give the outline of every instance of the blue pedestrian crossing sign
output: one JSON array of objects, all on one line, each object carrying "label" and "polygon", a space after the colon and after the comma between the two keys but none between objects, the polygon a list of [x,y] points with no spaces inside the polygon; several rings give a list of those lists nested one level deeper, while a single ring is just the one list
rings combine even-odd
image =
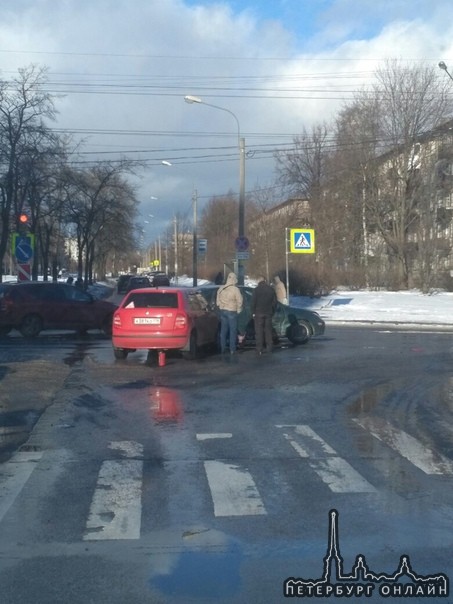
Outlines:
[{"label": "blue pedestrian crossing sign", "polygon": [[314,229],[290,229],[290,253],[315,253],[315,234]]}]

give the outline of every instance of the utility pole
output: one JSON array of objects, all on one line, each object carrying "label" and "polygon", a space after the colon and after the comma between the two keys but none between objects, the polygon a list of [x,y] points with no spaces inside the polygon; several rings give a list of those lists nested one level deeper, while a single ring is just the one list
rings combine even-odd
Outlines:
[{"label": "utility pole", "polygon": [[197,270],[198,258],[198,249],[197,226],[197,190],[194,188],[192,197],[193,211],[193,287],[197,287],[198,274]]},{"label": "utility pole", "polygon": [[178,232],[177,217],[175,214],[174,219],[174,265],[175,279],[175,283],[178,284]]}]

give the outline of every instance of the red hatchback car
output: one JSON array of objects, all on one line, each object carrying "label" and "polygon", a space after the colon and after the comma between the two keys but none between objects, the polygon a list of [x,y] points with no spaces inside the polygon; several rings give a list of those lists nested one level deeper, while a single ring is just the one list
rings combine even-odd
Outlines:
[{"label": "red hatchback car", "polygon": [[127,294],[114,314],[112,332],[112,339],[114,354],[117,359],[125,359],[129,353],[139,349],[170,350],[174,349],[182,351],[186,358],[196,358],[199,348],[207,346],[217,346],[219,323],[217,314],[208,308],[206,300],[195,289],[165,287],[156,289],[150,288],[133,290]]}]

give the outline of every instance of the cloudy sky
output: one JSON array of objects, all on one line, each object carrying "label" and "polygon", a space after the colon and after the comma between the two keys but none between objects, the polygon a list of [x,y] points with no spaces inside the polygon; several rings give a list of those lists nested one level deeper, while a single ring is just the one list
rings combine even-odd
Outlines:
[{"label": "cloudy sky", "polygon": [[[124,156],[143,160],[146,166],[136,177],[146,241],[151,242],[171,221],[176,211],[191,216],[192,190],[197,190],[199,210],[211,196],[239,190],[238,134],[246,141],[246,192],[274,185],[275,179],[274,149],[287,149],[303,128],[328,120],[371,78],[374,70],[391,56],[411,64],[436,65],[441,59],[453,68],[453,4],[448,0],[252,0],[0,0],[0,76],[8,80],[20,68],[34,63],[49,67],[49,90],[66,95],[57,100],[58,122],[53,126],[84,139],[83,160],[104,159],[114,160]],[[198,95],[206,104],[185,104],[184,95]],[[438,77],[448,77],[440,69]]]}]

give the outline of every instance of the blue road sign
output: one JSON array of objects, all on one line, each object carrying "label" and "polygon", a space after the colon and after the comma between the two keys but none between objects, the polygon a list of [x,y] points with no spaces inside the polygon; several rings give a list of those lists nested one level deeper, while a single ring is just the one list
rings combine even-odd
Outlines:
[{"label": "blue road sign", "polygon": [[23,235],[15,234],[14,242],[13,244],[14,252],[17,262],[24,264],[30,262],[33,257],[34,253],[34,238],[32,234],[27,235]]},{"label": "blue road sign", "polygon": [[198,239],[198,252],[204,254],[202,253],[206,253],[207,249],[207,239]]},{"label": "blue road sign", "polygon": [[248,238],[244,236],[240,236],[242,237],[237,237],[235,241],[235,247],[237,252],[246,252],[249,248],[250,243],[249,242]]},{"label": "blue road sign", "polygon": [[290,253],[315,253],[315,234],[314,229],[290,229]]}]

